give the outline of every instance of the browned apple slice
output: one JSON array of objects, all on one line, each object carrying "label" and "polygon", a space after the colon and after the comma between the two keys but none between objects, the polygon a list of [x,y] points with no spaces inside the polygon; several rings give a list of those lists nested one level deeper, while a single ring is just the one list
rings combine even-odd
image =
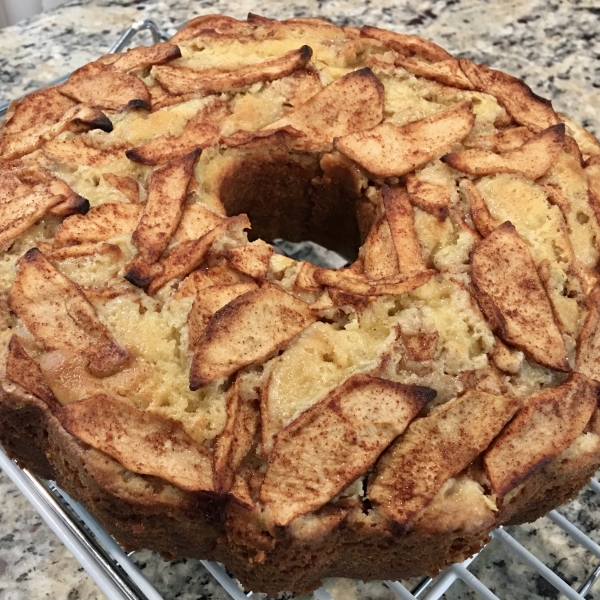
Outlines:
[{"label": "browned apple slice", "polygon": [[226,102],[215,102],[188,121],[180,135],[176,136],[168,134],[162,135],[141,146],[125,151],[126,156],[132,161],[148,165],[155,165],[189,153],[196,149],[203,149],[212,145],[219,141],[221,134],[219,123],[231,112]]},{"label": "browned apple slice", "polygon": [[364,273],[367,279],[375,280],[394,276],[400,273],[398,258],[391,231],[389,221],[386,217],[386,215],[382,215],[373,225],[361,249],[363,259]]},{"label": "browned apple slice", "polygon": [[303,136],[302,132],[288,125],[276,129],[272,129],[253,131],[239,131],[221,140],[220,145],[233,148],[242,146],[246,149],[253,149],[268,146],[281,145],[285,147],[292,148],[297,139]]},{"label": "browned apple slice", "polygon": [[302,105],[281,119],[270,124],[266,129],[278,129],[289,126],[303,133],[305,137],[296,143],[297,147],[306,151],[331,147],[334,138],[369,129],[380,123],[383,119],[384,99],[384,87],[370,69],[364,68],[347,74],[329,85]]},{"label": "browned apple slice", "polygon": [[57,415],[62,426],[75,437],[114,458],[126,468],[135,473],[155,476],[174,484],[181,489],[192,492],[212,492],[214,488],[212,478],[212,463],[210,453],[186,433],[181,423],[161,415],[138,409],[108,395],[98,394],[58,409]]},{"label": "browned apple slice", "polygon": [[475,294],[491,326],[504,341],[520,349],[540,364],[561,371],[570,371],[563,340],[554,318],[552,308],[537,271],[529,249],[519,236],[513,225],[507,220],[476,246],[472,254],[472,281]]},{"label": "browned apple slice", "polygon": [[294,421],[276,435],[264,480],[260,492],[260,501],[270,508],[274,523],[279,526],[286,526],[295,518],[323,506],[368,469],[393,440],[403,431],[424,405],[435,397],[436,392],[428,388],[409,386],[365,375],[359,374],[351,377],[331,392],[322,400],[305,411]]},{"label": "browned apple slice", "polygon": [[475,226],[482,237],[488,236],[500,225],[491,214],[487,205],[482,195],[473,182],[467,179],[462,179],[459,185],[459,189],[469,204],[472,219]]},{"label": "browned apple slice", "polygon": [[258,240],[248,245],[242,246],[223,251],[223,255],[235,269],[259,281],[266,279],[270,263],[270,259],[274,251],[273,247],[261,240]]},{"label": "browned apple slice", "polygon": [[128,360],[130,354],[116,343],[79,287],[53,267],[37,248],[32,248],[20,260],[16,277],[9,298],[9,305],[11,309],[46,350],[57,350],[69,354],[82,354],[88,362],[88,367],[93,374],[103,376],[113,373]]},{"label": "browned apple slice", "polygon": [[492,134],[481,135],[466,138],[463,142],[463,145],[468,148],[473,148],[482,149],[497,153],[506,152],[518,148],[532,138],[534,134],[526,127],[512,127],[512,128]]},{"label": "browned apple slice", "polygon": [[133,204],[140,204],[140,190],[138,182],[131,177],[121,176],[111,173],[103,173],[103,177],[108,184],[114,187],[119,191]]},{"label": "browned apple slice", "polygon": [[153,171],[148,187],[148,195],[141,219],[132,235],[132,241],[139,250],[141,255],[146,262],[151,264],[157,261],[167,247],[178,226],[183,214],[187,188],[196,161],[199,155],[199,150],[194,150],[188,154],[170,161],[165,165]]},{"label": "browned apple slice", "polygon": [[573,373],[567,381],[557,387],[543,390],[528,398],[524,407],[492,444],[484,456],[484,465],[493,491],[501,498],[509,491],[548,462],[563,452],[583,431],[590,419],[597,405],[596,396],[600,385],[579,373]]},{"label": "browned apple slice", "polygon": [[193,306],[188,315],[187,323],[188,325],[188,347],[191,352],[197,349],[199,341],[209,322],[213,315],[236,298],[251,291],[258,289],[257,283],[248,282],[246,283],[237,283],[229,285],[221,285],[213,286],[197,291]]},{"label": "browned apple slice", "polygon": [[430,270],[401,274],[393,277],[371,281],[362,275],[358,275],[348,269],[338,270],[332,270],[318,267],[314,275],[316,281],[322,285],[332,287],[351,294],[362,296],[401,295],[412,291],[425,284],[436,274],[436,270]]},{"label": "browned apple slice", "polygon": [[317,292],[322,290],[322,286],[315,278],[315,272],[318,267],[310,262],[302,261],[299,266],[296,278],[294,282],[294,287],[298,289],[306,291]]},{"label": "browned apple slice", "polygon": [[583,156],[581,151],[576,141],[569,135],[565,135],[564,144],[563,150],[572,156],[576,159],[580,166],[583,166],[584,162]]},{"label": "browned apple slice", "polygon": [[37,364],[27,353],[23,347],[18,336],[14,334],[9,341],[6,368],[6,375],[9,380],[16,383],[35,396],[43,400],[51,410],[55,411],[60,405],[50,387],[44,377],[40,368]]},{"label": "browned apple slice", "polygon": [[56,87],[48,87],[32,93],[21,99],[13,101],[9,107],[5,118],[1,125],[0,134],[5,135],[23,132],[35,126],[42,126],[46,128],[60,121],[65,112],[76,105],[75,101],[62,95]]},{"label": "browned apple slice", "polygon": [[393,50],[405,56],[421,56],[435,62],[436,61],[448,60],[453,58],[449,53],[439,46],[429,41],[413,35],[401,34],[370,26],[363,26],[360,30],[361,36],[376,39]]},{"label": "browned apple slice", "polygon": [[499,154],[483,149],[470,149],[465,151],[448,154],[442,157],[442,161],[458,170],[472,175],[481,176],[499,173],[518,173],[531,180],[535,180],[543,176],[552,166],[562,150],[564,142],[564,124],[558,124],[547,129],[534,136],[518,148]]},{"label": "browned apple slice", "polygon": [[396,66],[399,66],[416,75],[456,88],[468,90],[474,89],[472,84],[460,67],[459,59],[450,58],[431,63],[410,58],[396,58],[394,61]]},{"label": "browned apple slice", "polygon": [[564,114],[559,112],[557,115],[561,122],[565,123],[567,129],[567,133],[575,140],[582,153],[585,155],[594,155],[600,159],[600,141],[594,135],[572,120]]},{"label": "browned apple slice", "polygon": [[413,361],[421,362],[434,359],[438,349],[438,345],[439,335],[437,331],[431,332],[419,332],[414,335],[407,335],[400,332],[401,341],[406,354],[406,359]]},{"label": "browned apple slice", "polygon": [[74,246],[68,246],[63,248],[53,249],[38,248],[49,261],[61,261],[70,258],[78,258],[86,256],[101,255],[109,257],[114,261],[118,261],[123,255],[121,248],[117,245],[104,242],[98,243],[82,244]]},{"label": "browned apple slice", "polygon": [[442,156],[456,143],[462,140],[471,130],[475,122],[475,116],[470,102],[464,102],[452,108],[400,127],[396,126],[391,123],[384,123],[367,131],[349,134],[336,140],[335,145],[338,151],[354,161],[371,173],[380,177],[394,177],[404,175],[434,159]]},{"label": "browned apple slice", "polygon": [[425,181],[419,179],[414,175],[408,175],[406,179],[407,192],[411,204],[434,216],[440,221],[444,221],[449,216],[449,208],[451,199],[450,194],[446,186]]},{"label": "browned apple slice", "polygon": [[216,214],[201,204],[188,204],[184,206],[184,212],[178,227],[173,237],[174,241],[181,242],[198,239],[223,222],[224,218]]},{"label": "browned apple slice", "polygon": [[110,64],[112,69],[117,71],[128,72],[137,69],[142,69],[150,67],[154,65],[161,65],[181,57],[181,52],[178,46],[172,43],[166,42],[155,44],[151,46],[140,46],[128,50],[124,53],[116,55],[115,59]]},{"label": "browned apple slice", "polygon": [[63,246],[104,241],[120,234],[134,232],[142,212],[142,207],[138,205],[110,202],[91,208],[86,215],[74,215],[64,220],[56,234],[54,242],[55,246]]},{"label": "browned apple slice", "polygon": [[251,447],[258,429],[260,421],[260,414],[256,402],[242,398],[239,389],[239,378],[236,378],[233,385],[229,391],[227,399],[227,420],[225,428],[217,438],[215,442],[213,465],[213,475],[215,491],[220,494],[229,491],[234,483],[235,474],[241,463]]},{"label": "browned apple slice", "polygon": [[369,500],[383,511],[386,516],[404,528],[409,528],[419,514],[432,500],[445,482],[468,466],[490,443],[519,408],[519,400],[510,396],[501,396],[473,390],[439,408],[427,417],[413,421],[405,432],[380,459],[370,482],[367,493]]},{"label": "browned apple slice", "polygon": [[224,70],[212,67],[198,70],[185,67],[167,66],[158,66],[153,68],[152,72],[155,78],[169,93],[179,95],[191,93],[221,93],[242,88],[255,83],[272,81],[284,77],[305,66],[312,56],[312,49],[307,45],[289,52],[280,57],[245,66],[231,71]]},{"label": "browned apple slice", "polygon": [[38,123],[25,131],[0,136],[0,158],[8,160],[19,158],[40,148],[45,142],[54,138],[64,131],[82,132],[91,129],[100,129],[107,132],[112,131],[112,123],[100,110],[82,105],[76,105],[66,111],[58,121],[50,124],[44,123]]},{"label": "browned apple slice", "polygon": [[415,230],[414,223],[413,209],[411,205],[406,191],[400,188],[384,186],[382,192],[385,209],[385,215],[389,224],[392,238],[397,254],[401,274],[416,271],[425,270],[426,266],[422,256],[421,246]]},{"label": "browned apple slice", "polygon": [[237,215],[237,216],[222,220],[217,226],[198,239],[185,241],[171,248],[157,265],[161,270],[152,277],[151,281],[141,284],[135,281],[134,277],[130,278],[129,273],[124,276],[134,285],[146,288],[149,295],[153,295],[171,280],[180,280],[197,268],[210,250],[213,244],[228,232],[240,232],[244,229],[250,228],[250,223],[246,215]]},{"label": "browned apple slice", "polygon": [[81,103],[97,108],[118,111],[137,108],[151,110],[150,95],[148,89],[142,80],[134,75],[113,70],[110,65],[95,62],[87,64],[73,72],[67,81],[58,88],[61,93]]},{"label": "browned apple slice", "polygon": [[161,276],[165,272],[165,267],[163,263],[159,261],[151,264],[146,262],[143,258],[141,254],[137,254],[130,262],[125,265],[125,270],[124,279],[133,285],[146,290],[153,280]]},{"label": "browned apple slice", "polygon": [[577,356],[575,366],[575,371],[583,374],[592,379],[600,382],[600,292],[595,292],[588,297],[587,302],[587,306],[588,312],[583,326],[579,335]]},{"label": "browned apple slice", "polygon": [[503,72],[491,69],[484,65],[478,65],[467,59],[460,59],[460,67],[477,90],[495,96],[509,114],[516,122],[529,128],[535,133],[561,122],[552,108],[551,102],[537,95],[521,80]]},{"label": "browned apple slice", "polygon": [[190,389],[195,390],[220,377],[231,375],[243,367],[264,359],[271,353],[285,345],[314,321],[315,317],[307,304],[288,294],[275,285],[265,283],[261,288],[238,297],[216,313],[212,318],[199,340],[192,362],[190,373]]},{"label": "browned apple slice", "polygon": [[18,237],[48,213],[51,207],[56,205],[64,200],[64,196],[52,193],[48,185],[41,184],[32,186],[23,183],[13,172],[1,172],[0,177],[0,250],[6,250],[14,241]]},{"label": "browned apple slice", "polygon": [[114,150],[99,149],[86,145],[84,138],[75,138],[68,140],[64,139],[60,140],[51,140],[42,146],[44,154],[53,160],[60,163],[71,163],[89,166],[98,167],[106,165],[119,159],[120,157],[118,152]]},{"label": "browned apple slice", "polygon": [[252,34],[255,28],[253,24],[235,19],[227,16],[214,14],[209,14],[192,19],[183,25],[171,39],[171,41],[177,43],[191,39],[209,33],[218,34],[223,37],[231,37],[235,39],[240,39]]},{"label": "browned apple slice", "polygon": [[175,298],[181,298],[193,295],[202,290],[208,287],[224,285],[230,285],[245,282],[251,282],[250,278],[238,272],[226,262],[209,268],[198,269],[189,274],[183,281],[175,294]]},{"label": "browned apple slice", "polygon": [[64,198],[61,202],[51,207],[48,211],[49,215],[64,217],[80,214],[85,215],[89,211],[90,207],[89,201],[74,192],[65,184],[65,187],[69,189],[69,193]]}]

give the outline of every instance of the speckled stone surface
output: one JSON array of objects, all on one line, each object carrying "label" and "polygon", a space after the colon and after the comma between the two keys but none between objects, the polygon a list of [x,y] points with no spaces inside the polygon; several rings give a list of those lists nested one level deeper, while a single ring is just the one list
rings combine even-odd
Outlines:
[{"label": "speckled stone surface", "polygon": [[[538,93],[553,100],[555,107],[599,135],[600,129],[600,9],[597,0],[501,0],[408,0],[398,3],[382,0],[311,0],[289,3],[261,0],[223,0],[171,1],[101,0],[93,2],[77,0],[50,12],[0,31],[0,103],[33,90],[105,53],[123,30],[136,20],[150,18],[171,34],[183,22],[195,15],[218,12],[242,18],[250,11],[276,18],[296,16],[322,16],[344,25],[370,24],[417,34],[435,41],[456,55],[465,56],[522,77]],[[0,471],[0,600],[77,599],[94,600],[105,597],[7,478]],[[492,542],[469,567],[492,591],[505,600],[559,598],[559,593],[497,542]],[[599,560],[579,546],[546,517],[531,525],[510,529],[511,534],[562,577],[577,588]],[[133,555],[140,568],[165,598],[224,600],[227,596],[198,561],[184,560],[167,563],[148,550]],[[600,544],[600,497],[588,489],[561,511]],[[360,584],[332,579],[324,584],[336,600],[391,600],[397,596],[381,583]],[[480,598],[460,582],[452,586],[445,597],[455,600]],[[586,597],[600,599],[600,584]],[[139,36],[138,43],[149,43],[149,37]]]}]

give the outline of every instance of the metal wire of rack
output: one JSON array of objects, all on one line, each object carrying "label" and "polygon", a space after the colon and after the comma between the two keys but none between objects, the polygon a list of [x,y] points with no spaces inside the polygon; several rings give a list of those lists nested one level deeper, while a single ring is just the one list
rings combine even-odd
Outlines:
[{"label": "metal wire of rack", "polygon": [[[110,600],[164,600],[133,561],[102,528],[83,506],[73,500],[53,482],[40,479],[26,470],[21,470],[0,448],[0,467],[36,509],[42,518],[56,534]],[[491,537],[499,542],[569,600],[584,600],[600,577],[600,546],[580,529],[554,509],[547,516],[580,546],[597,557],[598,563],[577,590],[550,569],[504,529],[500,528],[491,533]],[[385,580],[385,584],[400,600],[438,600],[459,580],[485,600],[502,600],[467,568],[480,556],[476,555],[461,563],[452,565],[435,578],[425,577],[409,590],[402,582]],[[210,561],[199,561],[233,600],[246,600],[256,595],[242,589],[238,582],[230,576],[221,564]],[[139,32],[149,31],[155,44],[170,37],[151,20],[143,20],[135,23],[124,31],[107,53],[122,51]],[[337,600],[322,586],[313,593],[314,600]],[[600,482],[594,478],[588,487],[600,496]],[[6,114],[10,101],[0,105],[0,120]],[[65,82],[69,74],[50,82],[48,86]]]}]

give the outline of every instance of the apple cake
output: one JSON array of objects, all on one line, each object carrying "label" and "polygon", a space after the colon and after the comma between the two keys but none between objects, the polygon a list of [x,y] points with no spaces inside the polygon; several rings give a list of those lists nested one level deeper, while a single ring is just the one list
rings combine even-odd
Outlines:
[{"label": "apple cake", "polygon": [[[40,90],[12,103],[0,133],[0,354],[1,358],[0,441],[10,456],[42,477],[51,478],[88,509],[125,549],[153,548],[167,558],[192,557],[222,561],[247,589],[268,592],[314,590],[325,576],[394,580],[434,572],[479,550],[498,525],[533,520],[576,494],[600,465],[600,300],[598,263],[600,246],[600,142],[515,77],[453,56],[430,41],[373,27],[343,28],[319,19],[272,20],[251,14],[245,22],[214,14],[189,21],[169,42],[106,56],[75,71],[65,84]],[[270,243],[275,239],[310,240],[347,257],[349,266],[336,270],[277,254]]]}]

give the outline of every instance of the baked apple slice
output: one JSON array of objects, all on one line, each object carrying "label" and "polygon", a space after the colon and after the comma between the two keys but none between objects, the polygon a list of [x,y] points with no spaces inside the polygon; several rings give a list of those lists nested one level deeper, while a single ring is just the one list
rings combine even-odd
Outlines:
[{"label": "baked apple slice", "polygon": [[521,80],[503,72],[491,69],[484,65],[478,65],[467,59],[459,59],[461,68],[476,90],[489,94],[495,97],[516,122],[527,127],[537,133],[561,122],[552,108],[551,102],[537,95]]},{"label": "baked apple slice", "polygon": [[218,101],[201,111],[187,122],[179,136],[167,134],[156,137],[146,144],[128,150],[124,153],[131,160],[138,163],[148,165],[154,165],[168,161],[191,152],[197,149],[203,149],[212,145],[219,141],[221,134],[220,123],[230,112],[228,104],[224,102]]},{"label": "baked apple slice", "polygon": [[448,154],[442,157],[442,161],[462,172],[472,175],[481,176],[499,173],[518,173],[529,179],[534,180],[538,179],[547,173],[553,165],[563,148],[565,136],[565,124],[558,124],[544,130],[527,141],[520,147],[500,154],[484,149],[474,149]]},{"label": "baked apple slice", "polygon": [[443,185],[433,183],[419,179],[414,175],[407,175],[406,182],[408,197],[411,204],[432,215],[439,221],[443,221],[448,217],[451,198],[447,187]]},{"label": "baked apple slice", "polygon": [[26,391],[43,400],[51,410],[55,411],[60,405],[37,363],[29,356],[23,347],[19,338],[17,335],[13,335],[10,340],[8,346],[8,352],[6,366],[6,375],[9,380],[23,387]]},{"label": "baked apple slice", "polygon": [[181,242],[198,239],[216,227],[224,221],[224,217],[218,215],[213,212],[201,204],[186,204],[179,225],[174,234],[172,240],[175,242]]},{"label": "baked apple slice", "polygon": [[76,438],[114,458],[126,468],[135,473],[155,476],[172,483],[183,490],[193,492],[212,492],[214,488],[212,478],[212,462],[210,452],[188,435],[180,422],[161,415],[135,408],[124,402],[104,394],[98,394],[60,408],[56,413],[61,425]]},{"label": "baked apple slice", "polygon": [[79,244],[105,241],[115,236],[125,233],[132,233],[135,229],[142,213],[142,206],[130,204],[112,202],[108,202],[95,207],[92,207],[86,215],[74,215],[64,220],[55,236],[54,245],[58,247]]},{"label": "baked apple slice", "polygon": [[87,145],[84,137],[69,139],[55,139],[45,143],[42,148],[44,155],[54,161],[60,164],[77,165],[83,165],[95,167],[101,167],[109,164],[119,159],[122,155],[119,151],[111,149],[100,149]]},{"label": "baked apple slice", "polygon": [[375,39],[404,56],[411,56],[415,55],[424,57],[433,62],[452,59],[452,55],[436,44],[430,41],[422,39],[414,35],[402,34],[386,30],[371,26],[363,26],[360,30],[361,36]]},{"label": "baked apple slice", "polygon": [[459,189],[468,203],[470,210],[473,222],[479,233],[483,237],[490,235],[500,224],[492,215],[481,193],[474,183],[468,179],[462,179],[459,184]]},{"label": "baked apple slice", "polygon": [[123,194],[131,204],[140,204],[140,188],[138,182],[131,177],[118,175],[111,173],[103,173],[103,178],[107,183],[115,188]]},{"label": "baked apple slice", "polygon": [[129,353],[117,344],[78,285],[60,273],[42,254],[38,249],[32,248],[20,260],[16,277],[9,298],[9,305],[11,309],[46,350],[57,350],[67,354],[82,354],[87,360],[89,369],[94,375],[105,376],[115,372],[129,359]]},{"label": "baked apple slice", "polygon": [[426,266],[422,256],[421,246],[415,230],[413,209],[405,190],[398,187],[383,186],[382,191],[383,201],[385,208],[385,215],[389,224],[391,235],[396,251],[399,263],[400,273],[406,273],[425,270]]},{"label": "baked apple slice", "polygon": [[165,165],[153,171],[148,187],[148,195],[141,218],[132,236],[132,240],[147,263],[151,264],[157,261],[167,247],[178,226],[183,214],[187,188],[196,161],[199,155],[199,150],[194,150],[188,154],[170,161]]},{"label": "baked apple slice", "polygon": [[182,279],[199,266],[216,241],[229,232],[241,233],[242,230],[250,227],[250,223],[246,215],[238,215],[227,219],[223,219],[213,228],[205,234],[198,238],[182,242],[174,246],[156,263],[152,265],[157,267],[152,277],[146,282],[136,280],[135,270],[130,271],[124,276],[134,285],[145,288],[149,295],[153,295],[166,284],[170,281]]},{"label": "baked apple slice", "polygon": [[192,69],[187,67],[169,66],[157,66],[152,69],[152,73],[157,81],[171,94],[180,95],[192,93],[214,94],[227,92],[245,87],[258,82],[267,82],[282,78],[305,66],[312,56],[312,49],[305,45],[300,48],[289,52],[280,57],[245,66],[229,71],[216,68]]},{"label": "baked apple slice", "polygon": [[583,374],[573,373],[566,382],[554,388],[545,389],[528,398],[524,407],[493,443],[484,456],[484,465],[493,490],[500,498],[526,478],[568,448],[573,441],[582,433],[597,406],[597,394],[600,389],[600,384],[589,379]]},{"label": "baked apple slice", "polygon": [[221,493],[229,491],[233,486],[236,472],[252,445],[260,424],[260,415],[257,403],[243,398],[240,392],[239,377],[236,378],[227,396],[227,419],[225,427],[216,439],[213,460],[213,475],[215,491]]},{"label": "baked apple slice", "polygon": [[17,159],[38,149],[46,142],[55,138],[62,132],[71,131],[75,133],[95,129],[100,129],[107,132],[112,131],[112,124],[106,115],[96,108],[78,104],[67,110],[58,121],[44,122],[39,122],[24,131],[15,133],[7,133],[0,136],[0,159],[8,160]]},{"label": "baked apple slice", "polygon": [[52,192],[48,185],[26,185],[13,173],[3,171],[0,175],[0,249],[4,251],[23,233],[48,213],[50,209],[63,201],[64,196]]},{"label": "baked apple slice", "polygon": [[60,93],[56,87],[47,87],[12,102],[7,111],[6,116],[1,125],[0,134],[7,135],[24,132],[36,126],[47,128],[60,121],[65,112],[75,106],[76,102]]},{"label": "baked apple slice", "polygon": [[419,514],[432,500],[445,482],[468,466],[490,443],[521,406],[516,398],[472,390],[461,397],[443,405],[428,416],[413,421],[406,431],[380,459],[370,481],[367,494],[370,501],[381,508],[385,515],[404,529],[409,528]]},{"label": "baked apple slice", "polygon": [[73,72],[67,81],[58,88],[62,94],[83,104],[97,108],[118,111],[135,108],[150,110],[151,106],[150,102],[151,98],[147,87],[143,81],[135,75],[113,70],[110,65],[106,65],[99,62],[87,64]]},{"label": "baked apple slice", "polygon": [[362,296],[401,295],[417,289],[426,283],[437,273],[434,269],[402,274],[377,280],[369,280],[363,275],[359,275],[348,269],[336,270],[317,268],[314,274],[315,279],[320,285],[336,288],[346,293]]},{"label": "baked apple slice", "polygon": [[264,283],[261,288],[240,296],[215,313],[198,341],[191,366],[190,375],[190,389],[195,390],[218,378],[230,375],[247,365],[263,360],[271,353],[285,345],[312,323],[316,318],[308,305],[285,292],[275,285]]},{"label": "baked apple slice", "polygon": [[587,299],[587,306],[588,312],[579,336],[578,341],[577,356],[575,366],[575,371],[581,373],[594,380],[600,382],[600,292],[595,292]]},{"label": "baked apple slice", "polygon": [[497,228],[476,246],[472,254],[472,279],[474,292],[491,326],[504,341],[520,349],[537,362],[547,367],[566,372],[571,370],[566,358],[566,350],[564,342],[554,318],[551,304],[536,269],[531,253],[511,223],[507,221]]},{"label": "baked apple slice", "polygon": [[424,405],[435,397],[436,392],[428,388],[405,385],[361,374],[351,377],[332,391],[322,400],[305,411],[294,421],[276,435],[264,480],[260,492],[260,499],[270,509],[275,525],[285,526],[297,517],[324,505],[368,469],[391,442],[403,431]]},{"label": "baked apple slice", "polygon": [[383,119],[384,101],[384,86],[369,68],[363,68],[343,76],[326,87],[286,116],[267,126],[266,130],[285,128],[289,126],[303,133],[305,137],[295,143],[296,148],[306,151],[331,148],[334,138],[369,129],[380,123]]},{"label": "baked apple slice", "polygon": [[533,137],[534,134],[526,127],[523,126],[519,127],[514,127],[501,131],[495,133],[469,137],[463,141],[463,145],[468,148],[474,148],[487,150],[496,153],[506,152],[520,147]]},{"label": "baked apple slice", "polygon": [[113,55],[107,55],[111,60],[110,65],[113,70],[127,72],[138,69],[143,69],[148,68],[154,65],[161,65],[181,57],[181,51],[177,45],[169,42],[165,42],[155,44],[151,46],[140,46],[128,50],[124,53]]},{"label": "baked apple slice", "polygon": [[262,240],[258,240],[247,245],[234,248],[223,251],[222,254],[235,269],[259,281],[266,279],[269,268],[271,256],[274,254],[274,248]]},{"label": "baked apple slice", "polygon": [[411,58],[396,58],[394,61],[395,65],[401,67],[414,74],[455,88],[469,90],[474,89],[473,85],[463,72],[460,66],[459,60],[455,58],[450,58],[431,63]]},{"label": "baked apple slice", "polygon": [[188,346],[189,350],[194,351],[197,349],[199,341],[208,324],[215,313],[227,305],[236,298],[251,291],[258,289],[258,284],[251,282],[245,283],[236,283],[229,285],[217,285],[208,287],[197,291],[194,302],[187,319],[188,329]]},{"label": "baked apple slice", "polygon": [[[382,215],[373,225],[362,247],[361,252],[363,259],[364,274],[368,279],[373,280],[399,275],[400,271],[397,253],[392,236],[388,219],[386,215]],[[300,278],[300,283],[304,280]]]},{"label": "baked apple slice", "polygon": [[368,130],[350,134],[335,140],[335,146],[338,151],[357,163],[369,172],[378,177],[399,177],[445,154],[456,143],[461,141],[471,130],[475,122],[475,116],[470,102],[463,102],[454,107],[414,122],[399,127],[390,123],[384,123]]}]

